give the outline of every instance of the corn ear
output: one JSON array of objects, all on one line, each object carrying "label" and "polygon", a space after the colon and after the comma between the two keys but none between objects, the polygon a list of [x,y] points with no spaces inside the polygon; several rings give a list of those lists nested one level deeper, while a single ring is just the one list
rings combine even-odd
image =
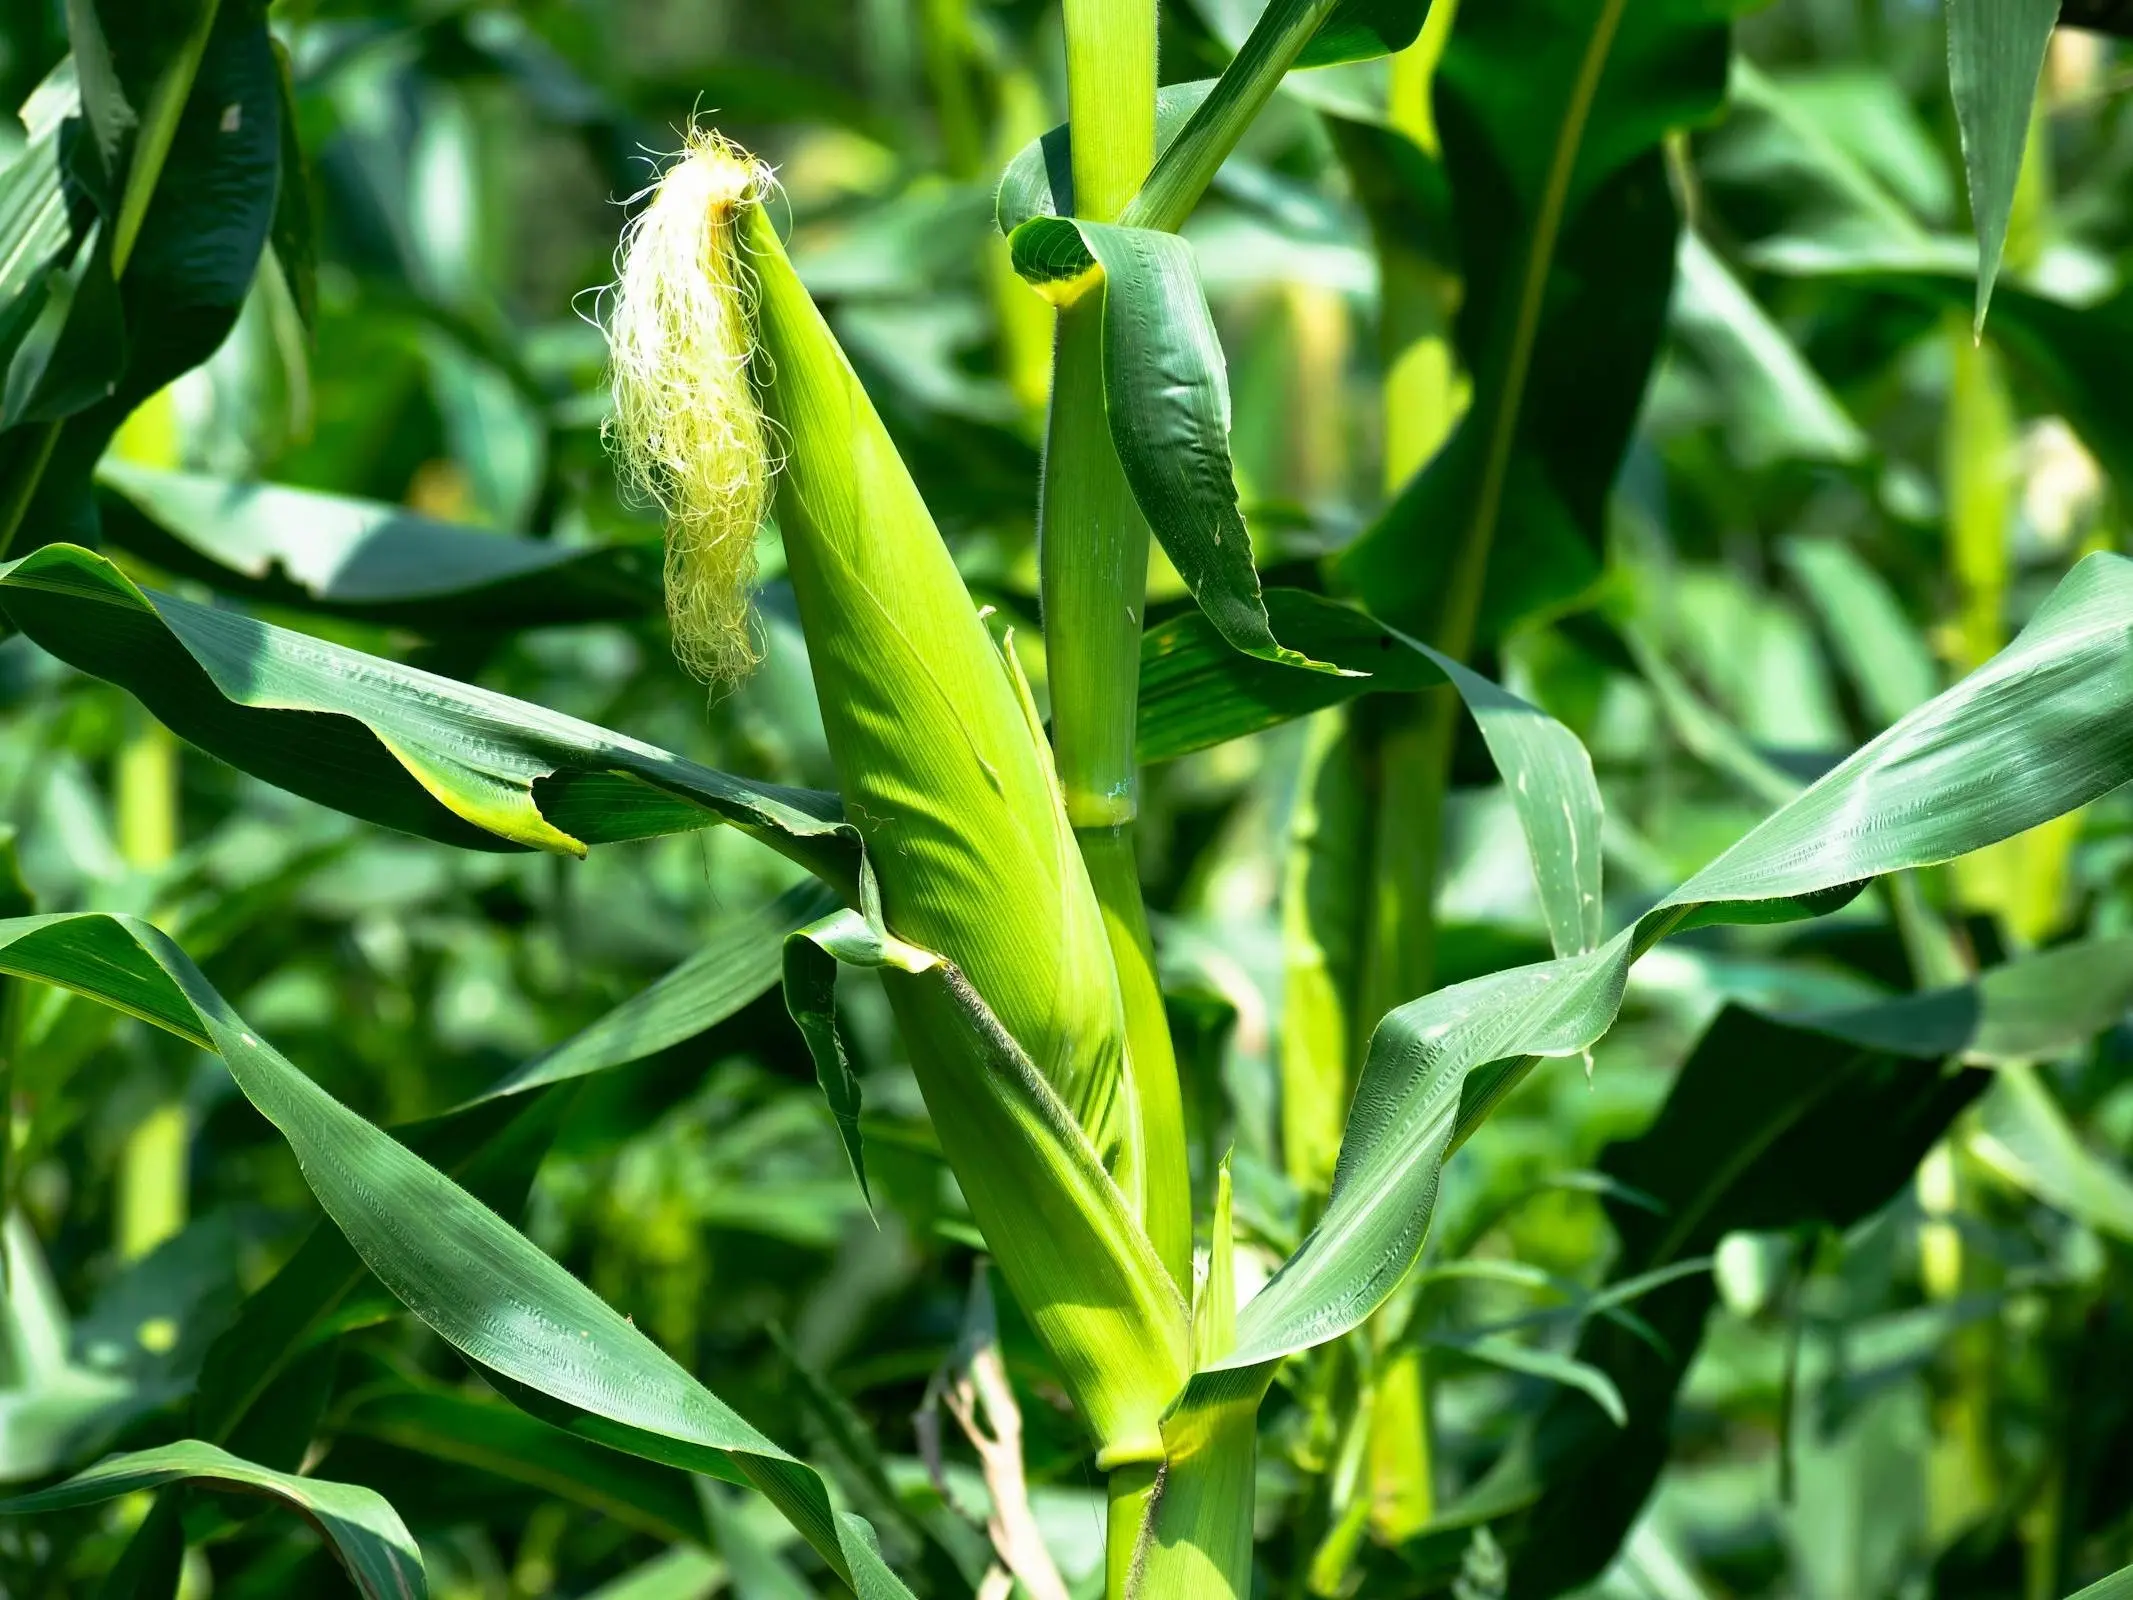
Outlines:
[{"label": "corn ear", "polygon": [[[1100,911],[1065,817],[1042,736],[872,404],[790,265],[763,206],[760,170],[729,145],[697,139],[679,166],[707,163],[715,172],[665,178],[651,206],[697,207],[706,282],[741,308],[755,389],[730,386],[723,335],[692,345],[722,376],[696,403],[760,405],[776,453],[775,510],[847,814],[864,839],[880,890],[880,918],[898,939],[947,960],[882,974],[946,1154],[1012,1289],[1060,1364],[1108,1463],[1159,1455],[1161,1418],[1187,1373],[1187,1310],[1141,1226],[1138,1153],[1121,1000]],[[723,450],[734,431],[704,421],[671,431]],[[675,248],[667,270],[688,270],[689,252]]]}]

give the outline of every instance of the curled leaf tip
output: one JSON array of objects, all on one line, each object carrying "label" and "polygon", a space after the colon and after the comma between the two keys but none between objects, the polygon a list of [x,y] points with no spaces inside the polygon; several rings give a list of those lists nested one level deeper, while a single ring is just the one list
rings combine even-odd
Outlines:
[{"label": "curled leaf tip", "polygon": [[651,188],[649,202],[624,232],[606,321],[614,410],[602,430],[626,487],[660,505],[667,522],[665,589],[675,654],[687,671],[716,688],[738,683],[760,659],[748,601],[755,570],[755,537],[767,507],[776,462],[772,439],[751,381],[754,281],[741,246],[739,224],[747,207],[759,203],[775,184],[770,168],[713,130],[692,128],[683,150]]}]

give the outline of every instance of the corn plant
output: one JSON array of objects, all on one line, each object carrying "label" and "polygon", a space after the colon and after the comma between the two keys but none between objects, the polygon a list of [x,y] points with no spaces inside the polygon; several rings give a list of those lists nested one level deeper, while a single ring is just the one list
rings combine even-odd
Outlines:
[{"label": "corn plant", "polygon": [[[783,989],[858,1191],[872,1204],[877,1167],[838,972],[867,972],[885,996],[939,1153],[1010,1298],[1058,1375],[1105,1491],[1100,1587],[1107,1600],[1214,1600],[1253,1594],[1261,1407],[1278,1383],[1354,1395],[1298,1584],[1339,1594],[1373,1525],[1403,1562],[1364,1581],[1427,1593],[1512,1541],[1516,1593],[1560,1593],[1592,1578],[1624,1535],[1665,1457],[1664,1421],[1712,1304],[1701,1264],[1736,1230],[1857,1223],[1906,1184],[1996,1066],[2034,1102],[2027,1064],[2109,1028],[2133,999],[2123,939],[2034,951],[1980,973],[1919,887],[1919,872],[2023,837],[2133,780],[2133,562],[2101,548],[2076,561],[2012,639],[1989,638],[1953,686],[1891,706],[1882,728],[1804,787],[1707,727],[1657,655],[1642,664],[1682,723],[1771,805],[1695,874],[1609,925],[1600,779],[1576,732],[1482,670],[1520,622],[1589,604],[1607,561],[1605,522],[1676,277],[1726,271],[1684,231],[1669,150],[1725,101],[1731,7],[1716,0],[1427,6],[1407,0],[1271,0],[1214,80],[1159,86],[1151,0],[1066,0],[1067,121],[1011,156],[995,195],[1000,251],[1053,326],[1036,521],[1042,656],[976,600],[885,418],[787,251],[773,170],[703,123],[636,200],[599,306],[612,398],[602,431],[618,482],[664,521],[661,588],[674,656],[717,694],[744,681],[766,651],[750,597],[773,532],[837,783],[833,793],[723,771],[558,710],[141,581],[171,554],[115,560],[94,534],[184,521],[184,486],[103,457],[121,423],[224,338],[262,271],[293,308],[312,307],[305,168],[263,7],[205,0],[134,39],[109,5],[74,0],[70,59],[32,97],[0,221],[10,232],[0,611],[44,653],[129,692],[159,729],[280,791],[437,845],[559,856],[727,825],[788,861],[794,887],[723,924],[685,968],[435,1119],[389,1132],[344,1104],[241,1017],[185,948],[214,921],[89,908],[0,920],[12,1073],[69,1038],[27,984],[70,992],[209,1053],[286,1144],[326,1219],[234,1313],[183,1399],[186,1427],[0,1506],[37,1517],[151,1491],[106,1592],[169,1595],[224,1502],[187,1489],[265,1495],[305,1516],[364,1595],[426,1593],[423,1553],[387,1494],[306,1471],[315,1357],[348,1331],[404,1309],[496,1390],[496,1451],[554,1469],[621,1456],[682,1505],[625,1508],[718,1553],[738,1589],[762,1552],[723,1484],[759,1493],[827,1576],[862,1597],[1059,1587],[1010,1494],[992,1509],[989,1547],[859,1516],[845,1482],[792,1455],[509,1221],[586,1083]],[[1638,960],[1674,935],[1833,913],[1884,896],[1923,994],[1716,1023],[1648,1136],[1618,1152],[1623,1276],[1659,1331],[1594,1323],[1516,1452],[1452,1508],[1431,1504],[1426,1381],[1411,1338],[1445,1164],[1532,1073],[1590,1070]],[[1384,508],[1302,588],[1263,587],[1233,468],[1227,363],[1184,225],[1294,72],[1385,58],[1400,100],[1379,120],[1332,117],[1379,246],[1388,341],[1429,342],[1445,366],[1390,360],[1384,405],[1409,454]],[[1261,1287],[1241,1298],[1233,1175],[1198,1133],[1141,875],[1143,770],[1307,718],[1311,798],[1292,829],[1282,1117],[1298,1237]],[[1982,271],[1875,262],[1897,297],[1988,312],[2044,35],[1953,0],[1954,100],[1972,162]],[[1470,724],[1515,816],[1550,953],[1445,981],[1435,903],[1454,760]],[[1004,1486],[1020,1481],[1005,1368],[974,1363],[950,1402]],[[1446,173],[1465,253],[1463,299],[1402,252]],[[548,563],[550,621],[582,620],[633,579],[572,555]],[[479,606],[478,586],[442,580],[355,605]],[[1823,551],[1805,581],[1858,607],[1878,590]],[[1404,1442],[1388,1506],[1353,1483],[1383,1441]],[[1184,601],[1149,625],[1152,550],[1181,578]],[[2046,302],[2018,295],[1996,309],[2056,351]],[[1312,892],[1345,864],[1360,879],[1337,914]],[[1803,1200],[1785,1186],[1835,1149],[1847,1155]],[[1659,1430],[1616,1438],[1632,1402]]]}]

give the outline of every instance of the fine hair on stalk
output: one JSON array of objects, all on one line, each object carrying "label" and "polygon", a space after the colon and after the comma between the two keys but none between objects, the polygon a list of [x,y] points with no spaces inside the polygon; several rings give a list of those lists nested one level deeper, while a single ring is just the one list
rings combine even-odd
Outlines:
[{"label": "fine hair on stalk", "polygon": [[745,259],[741,228],[746,208],[762,201],[776,185],[771,169],[713,130],[692,127],[679,155],[650,187],[650,201],[624,231],[603,324],[609,344],[613,412],[602,428],[626,489],[656,502],[666,517],[665,590],[674,654],[688,672],[718,690],[738,684],[761,659],[748,603],[755,572],[755,538],[768,506],[777,453],[773,432],[758,403],[750,371],[754,347],[754,278]]}]

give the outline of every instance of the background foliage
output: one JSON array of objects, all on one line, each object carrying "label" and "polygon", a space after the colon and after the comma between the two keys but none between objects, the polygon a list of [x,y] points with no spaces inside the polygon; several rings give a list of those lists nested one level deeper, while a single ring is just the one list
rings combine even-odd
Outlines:
[{"label": "background foliage", "polygon": [[[710,789],[656,752],[807,791],[832,779],[775,542],[765,541],[764,669],[713,705],[668,656],[652,513],[621,498],[599,438],[604,350],[591,316],[624,210],[698,112],[778,165],[796,264],[861,372],[977,595],[1007,619],[1043,701],[1033,522],[1051,327],[994,226],[998,172],[1064,112],[1058,8],[1031,0],[727,0],[170,8],[157,57],[198,57],[189,95],[95,71],[83,39],[149,25],[117,5],[13,3],[0,36],[0,101],[24,107],[1,188],[7,554],[0,653],[1,911],[132,913],[166,932],[301,1073],[452,1171],[764,1433],[822,1467],[918,1593],[967,1593],[986,1563],[978,1465],[928,1383],[965,1341],[980,1243],[937,1153],[878,990],[847,974],[838,996],[860,1081],[871,1215],[774,980],[775,934],[821,913],[796,869],[737,828],[672,832],[675,785],[749,826],[822,826],[806,794]],[[1983,343],[1972,339],[1975,255],[1943,11],[1917,0],[1630,0],[1568,177],[1573,220],[1545,256],[1530,363],[1514,349],[1562,102],[1600,8],[1558,0],[1466,0],[1428,101],[1402,101],[1414,55],[1293,77],[1187,225],[1228,357],[1236,481],[1268,584],[1347,596],[1492,673],[1586,741],[1606,803],[1607,927],[1641,914],[1810,778],[2004,646],[2082,553],[2126,548],[2133,167],[2123,44],[2067,28],[2052,37]],[[1621,1021],[1589,1056],[1526,1077],[1448,1165],[1425,1266],[1387,1318],[1282,1370],[1262,1419],[1257,1567],[1264,1594],[2060,1596],[2133,1561],[2133,1032],[2133,814],[2120,794],[1950,867],[1894,879],[1821,922],[1687,934],[1634,969]],[[420,1562],[447,1597],[835,1593],[825,1562],[751,1494],[576,1439],[512,1406],[340,1252],[285,1141],[197,1044],[57,991],[8,979],[0,1479],[35,1488],[115,1451],[160,1448],[129,1497],[0,1522],[0,1594],[319,1595]],[[1408,812],[1381,777],[1432,704],[1389,669],[1369,697],[1220,744],[1145,721],[1142,862],[1181,1056],[1203,1216],[1226,1153],[1247,1286],[1290,1252],[1321,1200],[1355,1049],[1410,970],[1447,982],[1546,957],[1557,933],[1480,740],[1456,736],[1432,949],[1372,955],[1371,905]],[[312,713],[349,658],[294,652],[268,685],[246,617],[624,731],[643,748],[460,718],[434,747],[402,733],[417,680],[379,667],[366,717],[396,755]],[[1071,1584],[1100,1587],[1102,1488],[1047,1358],[1004,1293],[997,1310],[1038,1520]],[[1902,1035],[1797,1026],[2024,959],[2054,1028],[2003,1044],[1908,1013]],[[1217,73],[1255,8],[1208,0],[1163,7],[1165,82]],[[187,1437],[276,1473],[382,1491],[405,1528],[358,1499],[295,1518]],[[334,1308],[267,1341],[289,1262],[355,1285]],[[435,800],[439,784],[490,806],[502,840],[597,844],[587,857],[511,852]],[[1181,578],[1158,558],[1150,620],[1173,641],[1195,623]],[[48,79],[72,33],[84,115],[61,122]],[[1274,595],[1276,634],[1304,644],[1310,600]],[[125,580],[180,597],[157,626]],[[152,1503],[153,1471],[210,1482]],[[1416,528],[1479,530],[1416,555]]]}]

